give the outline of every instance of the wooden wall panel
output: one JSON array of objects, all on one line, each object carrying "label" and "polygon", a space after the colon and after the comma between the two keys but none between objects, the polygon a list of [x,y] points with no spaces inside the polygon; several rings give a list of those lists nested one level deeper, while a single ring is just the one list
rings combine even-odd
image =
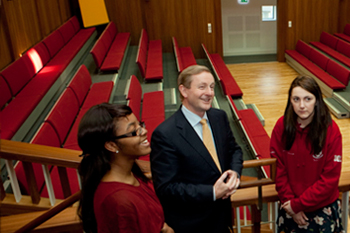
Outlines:
[{"label": "wooden wall panel", "polygon": [[[131,42],[132,45],[137,45],[139,40],[141,29],[144,28],[147,30],[150,39],[161,39],[163,43],[163,52],[173,52],[171,37],[174,36],[178,39],[179,46],[191,46],[196,58],[205,57],[200,45],[202,42],[206,43],[210,52],[218,52],[222,54],[221,9],[220,4],[220,0],[165,0],[154,0],[150,1],[142,0],[132,0],[128,1],[120,0],[105,0],[108,13],[110,18],[118,27],[119,31],[126,31],[131,32],[132,41]],[[213,33],[208,34],[208,23],[212,23]],[[219,47],[217,44],[219,40]]]},{"label": "wooden wall panel", "polygon": [[288,26],[287,13],[287,4],[286,0],[277,0],[277,60],[280,61],[284,61],[284,53],[286,46],[286,44],[285,44]]},{"label": "wooden wall panel", "polygon": [[346,24],[350,24],[350,0],[340,0],[339,7],[339,20],[337,32],[343,32],[344,28]]},{"label": "wooden wall panel", "polygon": [[[20,55],[20,54],[27,50],[28,47],[32,45],[31,40],[35,40],[41,36],[37,33],[38,31],[35,27],[35,23],[38,20],[34,17],[31,18],[28,12],[35,10],[35,5],[33,5],[32,1],[27,1],[23,0],[23,6],[21,1],[3,1],[3,5],[5,12],[5,18],[6,22],[4,22],[8,30],[8,36],[10,37],[12,48],[12,53],[13,51],[12,58],[17,59]],[[24,10],[26,6],[29,10]],[[32,25],[31,22],[35,22]]]},{"label": "wooden wall panel", "polygon": [[32,13],[37,11],[37,4],[36,0],[20,0],[19,3],[19,9],[21,13],[22,18],[23,28],[20,29],[22,30],[16,33],[22,33],[21,38],[26,38],[26,44],[23,44],[24,48],[20,52],[23,52],[33,45],[40,41],[43,35],[41,33],[39,25],[40,21],[37,14]]},{"label": "wooden wall panel", "polygon": [[38,13],[37,17],[39,18],[39,22],[41,30],[41,32],[44,36],[48,35],[55,29],[62,25],[64,21],[61,17],[60,11],[57,9],[59,9],[59,5],[57,0],[53,0],[49,1],[45,0],[36,0],[37,4],[37,9]]},{"label": "wooden wall panel", "polygon": [[70,3],[72,1],[66,0],[58,0],[59,11],[61,20],[63,21],[61,22],[66,22],[73,14],[72,15]]},{"label": "wooden wall panel", "polygon": [[5,14],[3,5],[1,5],[0,8],[0,70],[4,67],[10,64],[14,59],[12,56],[13,53],[11,51],[12,46],[8,46],[12,43],[11,42],[9,35],[8,27],[6,23]]},{"label": "wooden wall panel", "polygon": [[214,6],[215,22],[215,31],[216,29],[215,36],[215,46],[214,48],[210,48],[209,46],[209,52],[212,53],[219,53],[222,57],[223,55],[223,43],[222,24],[222,17],[221,10],[222,12],[221,5],[221,0],[214,0],[213,2]]},{"label": "wooden wall panel", "polygon": [[119,32],[131,32],[131,45],[137,45],[143,25],[141,6],[141,1],[145,0],[127,0],[129,1],[121,0],[105,0],[107,11],[109,16],[109,20],[115,23],[117,27]]}]

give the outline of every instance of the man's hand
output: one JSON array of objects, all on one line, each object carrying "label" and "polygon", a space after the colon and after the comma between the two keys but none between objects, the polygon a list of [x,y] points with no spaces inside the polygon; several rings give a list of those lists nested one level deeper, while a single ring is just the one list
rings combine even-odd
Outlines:
[{"label": "man's hand", "polygon": [[214,185],[216,199],[221,199],[221,198],[225,199],[227,198],[234,193],[235,193],[240,183],[240,180],[236,172],[232,170],[226,170],[216,182]]}]

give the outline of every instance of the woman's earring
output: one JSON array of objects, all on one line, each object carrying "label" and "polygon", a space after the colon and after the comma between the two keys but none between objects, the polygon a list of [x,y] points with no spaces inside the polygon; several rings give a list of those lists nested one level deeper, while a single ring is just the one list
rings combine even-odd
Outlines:
[{"label": "woman's earring", "polygon": [[117,151],[116,149],[116,153],[119,153],[118,149]]}]

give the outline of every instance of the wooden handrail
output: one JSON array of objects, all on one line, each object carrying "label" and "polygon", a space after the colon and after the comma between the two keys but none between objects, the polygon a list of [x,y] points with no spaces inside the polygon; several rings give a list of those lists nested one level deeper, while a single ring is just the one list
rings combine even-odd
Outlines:
[{"label": "wooden handrail", "polygon": [[57,205],[53,207],[47,211],[19,229],[15,232],[18,233],[29,232],[41,224],[54,216],[73,204],[80,199],[81,195],[81,191],[79,191],[74,194]]},{"label": "wooden handrail", "polygon": [[[231,197],[232,208],[233,207],[235,207],[247,205],[253,205],[257,204],[258,198],[258,191],[256,187],[248,187],[250,188],[238,189]],[[262,201],[266,203],[269,202],[274,202],[279,200],[277,191],[275,190],[275,186],[274,184],[270,184],[262,187]],[[342,172],[340,178],[338,188],[340,192],[345,192],[350,191],[350,171],[345,171],[347,172]]]},{"label": "wooden handrail", "polygon": [[[19,160],[25,162],[38,163],[48,165],[52,165],[62,167],[78,168],[79,165],[82,158],[80,157],[81,151],[67,149],[27,143],[0,139],[0,157],[4,159],[13,160]],[[149,161],[136,160],[136,162],[144,173],[150,173],[150,165]]]},{"label": "wooden handrail", "polygon": [[81,151],[73,150],[62,148],[27,143],[1,139],[0,142],[1,146],[0,149],[0,157],[9,160],[18,160],[26,162],[38,163],[48,165],[52,165],[64,167],[77,168],[82,158],[80,157]]},{"label": "wooden handrail", "polygon": [[271,177],[269,178],[265,178],[254,180],[241,181],[239,188],[241,189],[243,188],[247,188],[257,186],[262,186],[272,184],[275,182],[276,164],[276,159],[274,158],[264,158],[266,159],[252,160],[247,160],[243,162],[243,169],[255,167],[259,167],[263,166],[270,165],[270,171]]}]

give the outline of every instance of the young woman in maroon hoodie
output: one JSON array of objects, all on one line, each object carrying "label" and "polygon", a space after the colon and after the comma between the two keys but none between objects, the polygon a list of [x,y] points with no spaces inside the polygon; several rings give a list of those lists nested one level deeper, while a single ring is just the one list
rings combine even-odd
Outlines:
[{"label": "young woman in maroon hoodie", "polygon": [[305,76],[298,76],[292,83],[289,90],[288,100],[284,115],[277,122],[272,132],[270,149],[272,157],[277,158],[276,183],[276,188],[281,202],[281,206],[277,220],[278,232],[341,232],[342,228],[338,184],[341,171],[342,151],[342,136],[336,123],[332,120],[328,109],[323,100],[320,88],[313,78]]},{"label": "young woman in maroon hoodie", "polygon": [[162,207],[153,188],[153,183],[145,177],[135,162],[140,156],[149,154],[151,150],[147,137],[147,132],[143,124],[139,122],[128,106],[104,103],[89,108],[81,120],[78,132],[78,142],[84,156],[79,167],[79,172],[82,178],[82,196],[79,205],[78,212],[83,224],[83,228],[86,233],[94,232],[105,233],[175,233],[164,221],[164,215]]}]

